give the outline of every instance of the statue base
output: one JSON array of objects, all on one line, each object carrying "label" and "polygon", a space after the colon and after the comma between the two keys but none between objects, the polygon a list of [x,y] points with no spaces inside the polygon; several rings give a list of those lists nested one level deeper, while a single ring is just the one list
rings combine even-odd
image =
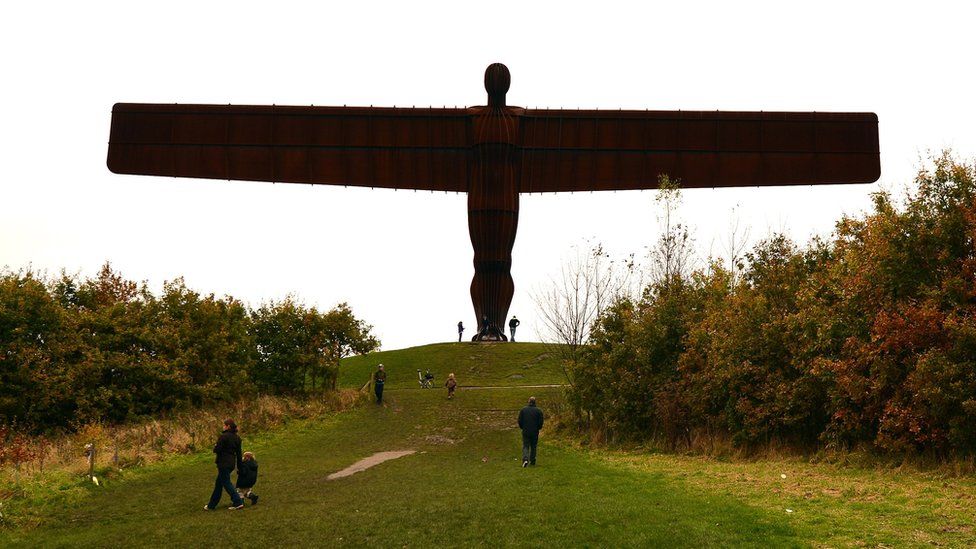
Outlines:
[{"label": "statue base", "polygon": [[496,328],[486,328],[472,337],[472,342],[507,342],[508,338],[501,331]]}]

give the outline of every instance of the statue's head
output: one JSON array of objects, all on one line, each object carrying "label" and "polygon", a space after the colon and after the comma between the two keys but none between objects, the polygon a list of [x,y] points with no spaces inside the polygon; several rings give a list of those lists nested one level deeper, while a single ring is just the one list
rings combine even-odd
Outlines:
[{"label": "statue's head", "polygon": [[498,63],[493,63],[486,68],[485,75],[485,88],[488,94],[488,105],[494,107],[502,107],[506,106],[506,94],[510,87],[511,79],[509,70],[504,64]]}]

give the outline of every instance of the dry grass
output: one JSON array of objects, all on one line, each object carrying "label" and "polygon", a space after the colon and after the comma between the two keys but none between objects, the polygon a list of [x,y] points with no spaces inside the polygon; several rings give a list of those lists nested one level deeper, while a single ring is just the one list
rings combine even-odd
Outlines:
[{"label": "dry grass", "polygon": [[95,471],[119,470],[155,462],[176,454],[187,454],[207,449],[212,445],[224,418],[234,418],[244,436],[273,429],[291,420],[309,418],[348,409],[363,401],[364,395],[357,391],[347,389],[309,397],[289,397],[261,396],[224,406],[173,412],[141,423],[121,425],[87,424],[73,433],[53,438],[45,437],[29,437],[21,443],[27,445],[23,454],[31,457],[25,461],[12,463],[0,470],[0,501],[17,492],[17,485],[49,473],[86,474],[89,466],[85,451],[86,445],[91,444],[95,447]]},{"label": "dry grass", "polygon": [[888,454],[879,452],[870,447],[862,447],[849,450],[818,447],[801,447],[779,440],[749,446],[735,445],[728,433],[703,430],[695,431],[675,441],[664,437],[653,437],[638,442],[620,437],[611,431],[601,428],[595,423],[589,427],[581,426],[572,419],[568,410],[562,410],[561,414],[553,418],[553,422],[571,445],[593,448],[670,454],[689,457],[701,457],[724,461],[748,462],[789,460],[869,470],[928,473],[950,478],[968,478],[976,476],[976,456],[940,456],[928,454]]}]

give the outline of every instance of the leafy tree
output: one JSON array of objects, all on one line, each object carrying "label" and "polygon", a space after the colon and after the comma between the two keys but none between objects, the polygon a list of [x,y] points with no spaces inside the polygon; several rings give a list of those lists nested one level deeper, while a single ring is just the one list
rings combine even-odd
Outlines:
[{"label": "leafy tree", "polygon": [[30,424],[45,423],[59,406],[56,389],[61,373],[59,341],[71,327],[61,309],[36,274],[28,270],[17,273],[4,273],[0,278],[0,419]]},{"label": "leafy tree", "polygon": [[256,359],[252,368],[252,377],[260,387],[270,390],[292,392],[305,390],[307,385],[322,387],[327,381],[334,390],[340,359],[353,353],[369,352],[379,347],[379,342],[371,333],[372,327],[355,317],[347,304],[342,303],[324,315],[314,308],[306,308],[290,297],[280,302],[264,305],[252,313],[252,333],[256,346]]},{"label": "leafy tree", "polygon": [[372,326],[355,317],[351,309],[347,303],[341,303],[321,317],[321,326],[316,332],[319,336],[319,347],[327,358],[328,374],[331,380],[331,388],[335,391],[337,381],[339,364],[343,358],[355,354],[364,354],[377,350],[380,346],[380,342],[372,333]]}]

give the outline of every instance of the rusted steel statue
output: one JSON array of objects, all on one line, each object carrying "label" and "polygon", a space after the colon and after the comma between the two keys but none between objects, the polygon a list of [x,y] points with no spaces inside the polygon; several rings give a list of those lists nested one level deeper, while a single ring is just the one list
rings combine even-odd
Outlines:
[{"label": "rusted steel statue", "polygon": [[505,104],[511,76],[504,64],[492,64],[485,72],[488,105],[465,108],[392,108],[137,104],[114,105],[107,167],[114,173],[221,179],[344,185],[468,193],[469,232],[474,251],[474,275],[470,290],[479,329],[473,340],[506,340],[502,329],[514,291],[510,268],[518,221],[519,193],[643,189],[656,189],[659,175],[667,174],[686,188],[876,182],[880,174],[878,120],[874,113],[647,111],[606,111],[526,109]]}]

